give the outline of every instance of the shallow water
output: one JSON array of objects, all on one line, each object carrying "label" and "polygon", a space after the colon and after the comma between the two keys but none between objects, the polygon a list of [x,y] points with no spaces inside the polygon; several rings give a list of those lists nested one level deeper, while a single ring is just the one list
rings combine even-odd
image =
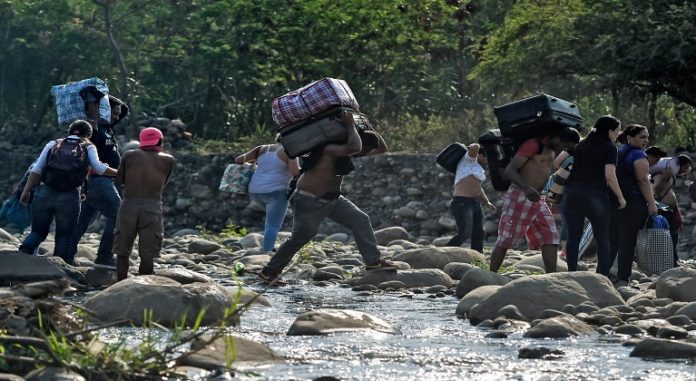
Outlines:
[{"label": "shallow water", "polygon": [[[346,380],[561,380],[696,380],[696,365],[681,361],[649,361],[628,357],[631,349],[602,338],[598,335],[574,340],[540,340],[523,338],[521,332],[512,333],[505,339],[484,338],[488,331],[472,327],[467,320],[458,319],[454,314],[458,300],[450,296],[432,299],[425,295],[414,295],[413,299],[402,298],[397,294],[379,294],[371,296],[359,296],[349,289],[337,287],[317,287],[305,285],[293,285],[288,287],[272,289],[265,295],[272,301],[273,307],[253,307],[244,314],[239,332],[241,336],[268,344],[275,351],[288,358],[288,362],[271,365],[244,367],[238,369],[256,372],[260,377],[242,375],[240,379],[255,380],[309,380],[322,376],[331,376]],[[307,311],[320,308],[352,309],[369,313],[388,322],[401,331],[401,334],[391,335],[371,331],[333,334],[328,336],[285,336],[296,316]],[[563,350],[565,357],[555,360],[517,359],[518,349],[531,345]]]}]

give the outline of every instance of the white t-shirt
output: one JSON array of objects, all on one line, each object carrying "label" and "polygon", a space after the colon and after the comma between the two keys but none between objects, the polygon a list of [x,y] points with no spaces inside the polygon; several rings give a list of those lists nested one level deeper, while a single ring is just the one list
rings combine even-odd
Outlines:
[{"label": "white t-shirt", "polygon": [[484,169],[478,162],[476,157],[471,157],[467,152],[459,162],[456,170],[454,183],[455,185],[465,178],[469,176],[473,176],[480,181],[483,182],[486,178]]},{"label": "white t-shirt", "polygon": [[678,174],[680,169],[678,158],[674,157],[665,157],[660,159],[657,163],[649,168],[649,173],[654,174],[659,173],[667,169],[672,169],[674,174]]}]

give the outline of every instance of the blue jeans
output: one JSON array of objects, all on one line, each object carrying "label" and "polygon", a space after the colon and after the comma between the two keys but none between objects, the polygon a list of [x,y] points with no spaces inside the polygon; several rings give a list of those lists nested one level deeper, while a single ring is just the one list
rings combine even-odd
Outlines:
[{"label": "blue jeans", "polygon": [[292,233],[290,237],[282,244],[262,271],[268,276],[278,276],[290,262],[295,254],[315,236],[322,221],[327,217],[331,219],[352,231],[358,249],[365,263],[369,265],[379,262],[381,256],[371,224],[369,216],[346,198],[342,196],[332,200],[314,198],[300,193],[296,191],[291,198],[291,203],[294,211]]},{"label": "blue jeans", "polygon": [[265,207],[266,216],[265,221],[263,245],[263,250],[269,252],[273,250],[279,230],[283,223],[287,210],[288,205],[287,190],[279,190],[267,193],[250,193],[250,199]]},{"label": "blue jeans", "polygon": [[35,193],[31,204],[32,220],[31,232],[20,245],[19,251],[29,254],[33,254],[35,250],[47,237],[52,222],[54,218],[56,223],[55,232],[55,242],[54,255],[63,258],[67,263],[72,263],[72,259],[69,254],[71,236],[80,211],[79,189],[63,192],[57,192],[45,185],[40,185]]},{"label": "blue jeans", "polygon": [[608,276],[613,261],[610,254],[609,233],[609,196],[607,190],[588,186],[579,186],[575,187],[566,187],[561,205],[568,230],[568,240],[566,246],[567,263],[569,271],[576,271],[580,243],[583,232],[585,218],[589,219],[597,246],[597,273]]},{"label": "blue jeans", "polygon": [[474,198],[454,196],[450,204],[450,210],[456,221],[458,232],[455,236],[450,239],[446,246],[459,246],[471,237],[471,248],[479,252],[483,252],[483,241],[484,237],[483,222],[483,210],[478,200]]},{"label": "blue jeans", "polygon": [[118,210],[121,204],[121,199],[111,177],[91,177],[88,183],[87,194],[87,198],[83,203],[80,215],[72,236],[70,250],[70,260],[74,259],[77,251],[77,245],[91,223],[101,214],[105,217],[105,223],[97,254],[96,263],[109,264],[113,262],[113,255],[112,251]]}]

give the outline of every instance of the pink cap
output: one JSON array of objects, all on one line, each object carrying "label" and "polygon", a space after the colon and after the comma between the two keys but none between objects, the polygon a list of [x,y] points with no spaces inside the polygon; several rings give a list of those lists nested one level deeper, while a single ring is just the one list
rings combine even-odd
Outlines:
[{"label": "pink cap", "polygon": [[152,127],[147,127],[141,131],[139,137],[140,143],[140,147],[153,146],[157,145],[161,138],[163,140],[163,134],[159,129]]}]

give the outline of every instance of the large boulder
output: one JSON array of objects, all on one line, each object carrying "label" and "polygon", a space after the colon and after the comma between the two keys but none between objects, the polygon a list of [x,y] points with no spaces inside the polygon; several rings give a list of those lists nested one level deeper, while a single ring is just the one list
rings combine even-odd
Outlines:
[{"label": "large boulder", "polygon": [[[211,362],[217,364],[220,368],[224,368],[229,356],[233,356],[235,363],[242,362],[264,363],[284,361],[283,357],[275,352],[265,344],[257,342],[237,336],[220,337],[211,341],[211,335],[203,335],[202,337],[195,340],[191,343],[191,348],[197,351],[192,358],[184,357],[177,365],[188,365],[195,366],[202,362],[206,363]],[[225,344],[228,339],[231,343]]]},{"label": "large boulder", "polygon": [[289,329],[286,335],[324,335],[338,332],[368,330],[372,330],[380,332],[393,334],[400,332],[383,320],[375,317],[363,312],[351,310],[343,310],[321,309],[306,312],[297,317]]},{"label": "large boulder", "polygon": [[608,306],[626,304],[606,277],[595,273],[585,272],[564,272],[530,276],[515,280],[503,286],[492,295],[483,300],[471,309],[469,317],[474,325],[486,319],[493,319],[497,317],[497,312],[503,307],[510,304],[515,305],[523,315],[532,320],[539,318],[544,310],[552,309],[561,311],[567,303],[576,306],[584,302],[589,301],[601,308]]},{"label": "large boulder", "polygon": [[[225,316],[225,310],[233,304],[233,298],[223,287],[215,283],[195,283],[183,285],[171,279],[153,275],[126,278],[92,297],[84,304],[88,310],[95,312],[97,319],[103,322],[111,322],[121,320],[131,324],[140,325],[144,324],[144,315],[151,310],[153,321],[171,328],[185,316],[188,325],[193,325],[201,311],[205,309],[202,321],[203,325],[215,324]],[[238,317],[229,324],[238,324]]]},{"label": "large boulder", "polygon": [[410,235],[406,229],[397,225],[392,227],[388,227],[381,229],[375,231],[374,233],[376,238],[379,245],[386,245],[393,241],[400,240],[408,240]]},{"label": "large boulder", "polygon": [[490,271],[477,268],[472,268],[464,274],[457,286],[456,295],[460,298],[477,288],[482,286],[493,285],[504,285],[510,282],[510,278]]},{"label": "large boulder", "polygon": [[433,269],[422,269],[418,270],[379,271],[367,272],[361,277],[353,279],[350,283],[354,286],[369,284],[376,286],[384,282],[397,280],[401,282],[409,288],[422,287],[427,287],[437,285],[441,285],[449,288],[454,282],[448,275],[441,270]]},{"label": "large boulder", "polygon": [[427,247],[408,250],[395,256],[393,260],[408,262],[413,269],[433,268],[442,269],[448,264],[454,262],[460,262],[472,264],[479,262],[485,263],[487,259],[480,253],[471,249],[459,247],[441,247],[427,246]]},{"label": "large boulder", "polygon": [[669,298],[675,301],[691,302],[696,301],[696,269],[681,267],[677,267],[666,271],[661,274],[656,283],[656,298]]},{"label": "large boulder", "polygon": [[213,282],[212,278],[202,274],[186,269],[182,267],[169,267],[155,270],[155,275],[171,279],[176,281],[181,284],[202,283],[208,283]]},{"label": "large boulder", "polygon": [[46,257],[6,252],[0,252],[0,285],[10,285],[20,283],[55,279],[68,278],[68,276],[61,268]]},{"label": "large boulder", "polygon": [[696,358],[696,344],[677,341],[673,340],[653,338],[646,338],[638,343],[630,354],[631,357],[651,358],[660,359],[675,359],[679,358],[684,359],[691,359]]},{"label": "large boulder", "polygon": [[216,242],[211,241],[202,239],[197,239],[189,243],[188,248],[188,253],[202,254],[206,255],[211,253],[223,247],[224,246]]}]

